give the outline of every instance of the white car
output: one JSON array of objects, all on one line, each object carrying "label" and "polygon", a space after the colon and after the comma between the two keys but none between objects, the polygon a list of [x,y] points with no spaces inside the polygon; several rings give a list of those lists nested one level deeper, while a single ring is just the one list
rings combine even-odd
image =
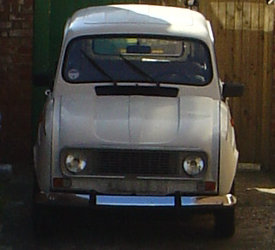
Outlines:
[{"label": "white car", "polygon": [[35,186],[34,205],[36,215],[42,207],[54,205],[97,207],[108,206],[192,208],[211,209],[215,213],[217,231],[224,235],[232,235],[234,231],[234,207],[237,201],[233,193],[233,186],[238,158],[233,127],[226,97],[241,96],[243,88],[241,84],[227,84],[220,81],[218,73],[214,48],[214,39],[210,23],[200,13],[186,9],[162,6],[132,5],[113,5],[87,8],[78,11],[67,21],[58,65],[52,91],[47,91],[47,97],[34,149]]}]

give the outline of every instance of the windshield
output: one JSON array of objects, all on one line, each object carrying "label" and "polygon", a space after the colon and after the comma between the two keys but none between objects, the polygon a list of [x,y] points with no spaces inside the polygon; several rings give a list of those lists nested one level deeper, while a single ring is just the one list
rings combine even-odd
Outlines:
[{"label": "windshield", "polygon": [[88,83],[111,82],[115,83],[120,82],[134,82],[184,84],[191,85],[204,85],[210,82],[212,78],[212,69],[209,51],[206,45],[200,41],[191,39],[173,38],[167,37],[133,36],[119,36],[92,37],[82,37],[72,40],[69,44],[66,53],[62,72],[64,80],[71,83]]}]

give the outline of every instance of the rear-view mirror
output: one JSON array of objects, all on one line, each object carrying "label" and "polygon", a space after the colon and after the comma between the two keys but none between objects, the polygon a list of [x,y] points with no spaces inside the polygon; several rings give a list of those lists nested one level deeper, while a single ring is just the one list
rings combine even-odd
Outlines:
[{"label": "rear-view mirror", "polygon": [[241,97],[243,95],[244,89],[244,85],[240,83],[224,83],[222,91],[222,94],[224,98],[229,97]]},{"label": "rear-view mirror", "polygon": [[150,46],[140,45],[131,45],[127,47],[127,53],[143,54],[150,54],[151,52],[151,48]]}]

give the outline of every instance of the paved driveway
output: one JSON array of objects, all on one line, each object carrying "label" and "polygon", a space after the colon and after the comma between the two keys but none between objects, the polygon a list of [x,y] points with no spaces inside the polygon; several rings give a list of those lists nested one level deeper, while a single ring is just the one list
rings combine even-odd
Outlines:
[{"label": "paved driveway", "polygon": [[51,230],[46,230],[46,234],[40,237],[36,236],[32,229],[30,208],[32,179],[30,174],[22,175],[22,167],[20,171],[16,171],[11,181],[4,186],[4,191],[6,203],[0,223],[0,250],[9,249],[82,249],[202,249],[275,249],[275,195],[256,191],[255,187],[275,188],[275,182],[269,174],[260,172],[238,172],[236,183],[236,193],[239,202],[236,211],[236,234],[231,238],[227,239],[217,238],[213,230],[213,217],[209,215],[186,216],[181,214],[173,215],[169,213],[159,212],[140,214],[130,213],[122,210],[113,212],[103,211],[92,214],[86,211],[78,210],[63,212],[56,218],[57,222]]}]

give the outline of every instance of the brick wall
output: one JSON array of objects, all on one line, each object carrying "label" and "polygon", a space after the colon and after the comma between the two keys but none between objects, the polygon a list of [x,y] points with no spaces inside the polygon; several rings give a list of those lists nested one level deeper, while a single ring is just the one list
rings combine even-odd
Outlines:
[{"label": "brick wall", "polygon": [[21,161],[28,162],[31,158],[31,79],[32,57],[32,37],[33,15],[33,0],[0,0],[0,111],[2,115],[2,127],[0,131],[0,163],[5,162],[9,162],[13,163]]},{"label": "brick wall", "polygon": [[[271,144],[270,169],[273,171],[271,172],[275,172],[275,163],[274,165],[275,159],[275,69],[275,30],[275,19],[274,21],[273,40],[273,80],[272,89],[271,112],[272,112],[271,117]],[[275,6],[274,8],[274,15],[275,13]]]}]

